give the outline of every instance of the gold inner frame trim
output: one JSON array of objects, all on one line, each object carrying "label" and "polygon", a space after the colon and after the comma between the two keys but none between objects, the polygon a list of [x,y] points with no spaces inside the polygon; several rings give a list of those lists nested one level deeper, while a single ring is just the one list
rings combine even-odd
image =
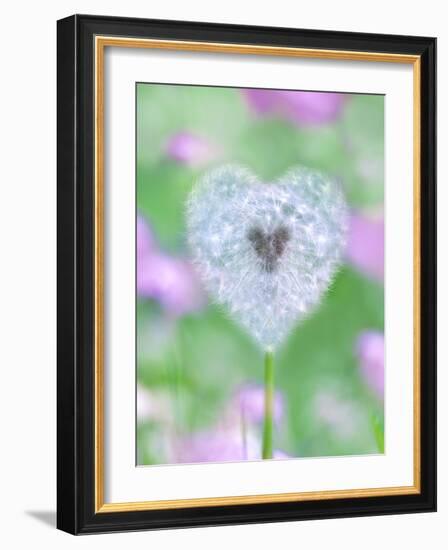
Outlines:
[{"label": "gold inner frame trim", "polygon": [[[421,83],[420,56],[384,53],[267,46],[188,41],[127,38],[108,36],[96,36],[94,44],[95,66],[95,183],[95,260],[94,291],[95,295],[94,322],[95,331],[94,348],[94,396],[95,400],[94,445],[95,453],[94,484],[95,488],[94,505],[95,513],[102,513],[203,507],[214,506],[321,500],[419,494],[421,483],[420,366],[420,280],[421,258],[420,235],[420,203],[421,181],[420,171],[421,139],[420,127],[421,109],[420,87]],[[414,322],[413,385],[413,456],[414,460],[413,485],[407,486],[269,494],[134,502],[104,503],[104,497],[104,52],[106,47],[138,48],[215,53],[227,53],[323,59],[413,64],[413,231],[414,260],[413,273]]]}]

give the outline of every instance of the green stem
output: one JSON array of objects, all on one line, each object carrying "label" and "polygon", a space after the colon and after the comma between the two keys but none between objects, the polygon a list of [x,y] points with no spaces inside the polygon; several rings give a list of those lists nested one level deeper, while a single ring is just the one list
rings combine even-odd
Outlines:
[{"label": "green stem", "polygon": [[274,395],[274,357],[272,351],[266,351],[264,361],[265,376],[264,415],[263,440],[262,455],[262,459],[271,459],[273,454],[273,445],[272,441],[273,431],[273,417]]}]

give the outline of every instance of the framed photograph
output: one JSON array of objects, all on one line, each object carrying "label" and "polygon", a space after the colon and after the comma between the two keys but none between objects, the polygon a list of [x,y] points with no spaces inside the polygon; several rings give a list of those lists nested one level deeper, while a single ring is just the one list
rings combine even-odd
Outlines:
[{"label": "framed photograph", "polygon": [[436,372],[435,93],[436,40],[432,38],[75,15],[58,23],[58,528],[73,534],[432,511],[436,508]]}]

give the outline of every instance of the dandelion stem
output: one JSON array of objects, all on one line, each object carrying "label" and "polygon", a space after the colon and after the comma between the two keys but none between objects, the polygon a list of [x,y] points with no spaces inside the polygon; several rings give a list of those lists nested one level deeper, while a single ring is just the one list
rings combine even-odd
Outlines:
[{"label": "dandelion stem", "polygon": [[273,352],[269,350],[265,354],[264,362],[265,374],[265,384],[264,407],[264,419],[263,436],[262,459],[271,459],[273,452],[273,445],[272,441],[273,431],[273,419],[274,385],[274,359]]}]

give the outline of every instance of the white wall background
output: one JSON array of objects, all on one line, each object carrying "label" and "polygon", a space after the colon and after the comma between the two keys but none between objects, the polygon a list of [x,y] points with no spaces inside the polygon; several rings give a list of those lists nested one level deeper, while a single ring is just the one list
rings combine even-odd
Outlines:
[{"label": "white wall background", "polygon": [[[301,2],[283,0],[267,3],[232,0],[213,2],[206,0],[165,0],[161,2],[102,0],[51,2],[16,1],[4,5],[1,18],[0,113],[1,158],[0,165],[0,335],[0,542],[4,548],[121,548],[125,545],[169,548],[179,546],[185,549],[242,547],[249,545],[258,549],[285,546],[290,548],[369,549],[401,547],[410,550],[427,546],[433,549],[446,548],[448,513],[448,400],[444,398],[448,380],[448,352],[446,341],[448,298],[444,282],[448,279],[448,255],[443,236],[448,234],[448,218],[442,210],[448,205],[446,149],[448,145],[447,109],[445,99],[448,95],[448,37],[443,2],[436,0],[397,2],[374,0],[363,2],[352,0]],[[439,236],[439,336],[439,513],[427,514],[154,532],[148,532],[76,538],[54,530],[55,490],[55,370],[56,302],[55,298],[56,202],[55,154],[56,150],[56,20],[74,13],[86,13],[355,31],[437,36],[439,52]]]}]

